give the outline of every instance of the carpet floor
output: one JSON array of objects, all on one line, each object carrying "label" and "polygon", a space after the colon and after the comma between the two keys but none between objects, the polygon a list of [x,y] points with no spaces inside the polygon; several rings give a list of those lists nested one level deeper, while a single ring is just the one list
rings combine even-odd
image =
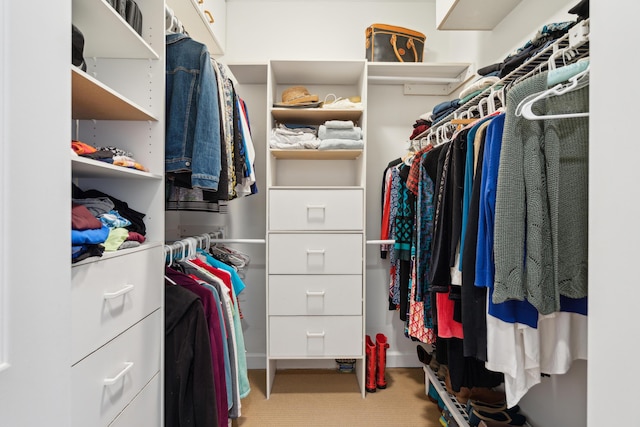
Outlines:
[{"label": "carpet floor", "polygon": [[429,401],[425,393],[424,372],[422,368],[388,368],[386,376],[388,384],[386,389],[366,394],[366,399],[361,397],[355,375],[326,370],[282,370],[277,372],[271,394],[270,399],[266,400],[266,370],[249,370],[251,392],[241,403],[241,417],[233,421],[233,427],[309,426],[336,427],[347,427],[407,426],[439,427],[440,413],[436,404]]}]

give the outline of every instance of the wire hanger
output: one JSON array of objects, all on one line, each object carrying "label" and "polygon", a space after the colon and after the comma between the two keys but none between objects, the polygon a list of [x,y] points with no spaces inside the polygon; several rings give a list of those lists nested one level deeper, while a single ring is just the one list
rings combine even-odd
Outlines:
[{"label": "wire hanger", "polygon": [[566,93],[583,87],[588,84],[589,70],[589,65],[585,70],[570,78],[568,84],[559,84],[530,98],[527,98],[520,102],[515,111],[515,116],[521,116],[529,120],[544,120],[562,118],[571,118],[588,117],[590,113],[586,112],[546,115],[536,115],[532,110],[533,106],[537,101],[555,96],[559,96]]}]

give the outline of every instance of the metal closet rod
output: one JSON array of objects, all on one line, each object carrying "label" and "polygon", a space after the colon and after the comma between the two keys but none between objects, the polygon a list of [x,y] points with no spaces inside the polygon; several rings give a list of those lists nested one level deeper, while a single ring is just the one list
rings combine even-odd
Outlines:
[{"label": "metal closet rod", "polygon": [[240,238],[236,239],[228,238],[211,238],[211,243],[238,243],[259,244],[265,244],[267,240],[263,239],[246,239]]}]

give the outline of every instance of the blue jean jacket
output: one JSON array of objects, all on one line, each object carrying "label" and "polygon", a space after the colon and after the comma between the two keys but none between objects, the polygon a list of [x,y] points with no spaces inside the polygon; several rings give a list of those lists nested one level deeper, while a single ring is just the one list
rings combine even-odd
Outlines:
[{"label": "blue jean jacket", "polygon": [[218,88],[209,53],[205,45],[193,40],[185,34],[178,33],[166,35],[166,121],[165,172],[192,172],[191,179],[192,186],[210,190],[217,190],[221,168],[221,142]]}]

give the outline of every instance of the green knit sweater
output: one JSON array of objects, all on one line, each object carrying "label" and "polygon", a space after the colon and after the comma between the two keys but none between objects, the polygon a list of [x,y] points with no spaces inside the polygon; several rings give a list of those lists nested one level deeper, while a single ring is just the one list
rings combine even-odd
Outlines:
[{"label": "green knit sweater", "polygon": [[[510,299],[527,300],[543,314],[560,310],[560,294],[575,298],[586,296],[587,201],[588,155],[588,118],[552,119],[532,121],[515,116],[515,107],[527,96],[547,89],[547,72],[526,79],[512,88],[507,97],[507,112],[501,154],[496,196],[495,233],[495,277],[493,301],[499,303]],[[564,95],[537,102],[533,110],[538,114],[555,114],[576,111],[586,111],[588,103],[588,87]]]}]

